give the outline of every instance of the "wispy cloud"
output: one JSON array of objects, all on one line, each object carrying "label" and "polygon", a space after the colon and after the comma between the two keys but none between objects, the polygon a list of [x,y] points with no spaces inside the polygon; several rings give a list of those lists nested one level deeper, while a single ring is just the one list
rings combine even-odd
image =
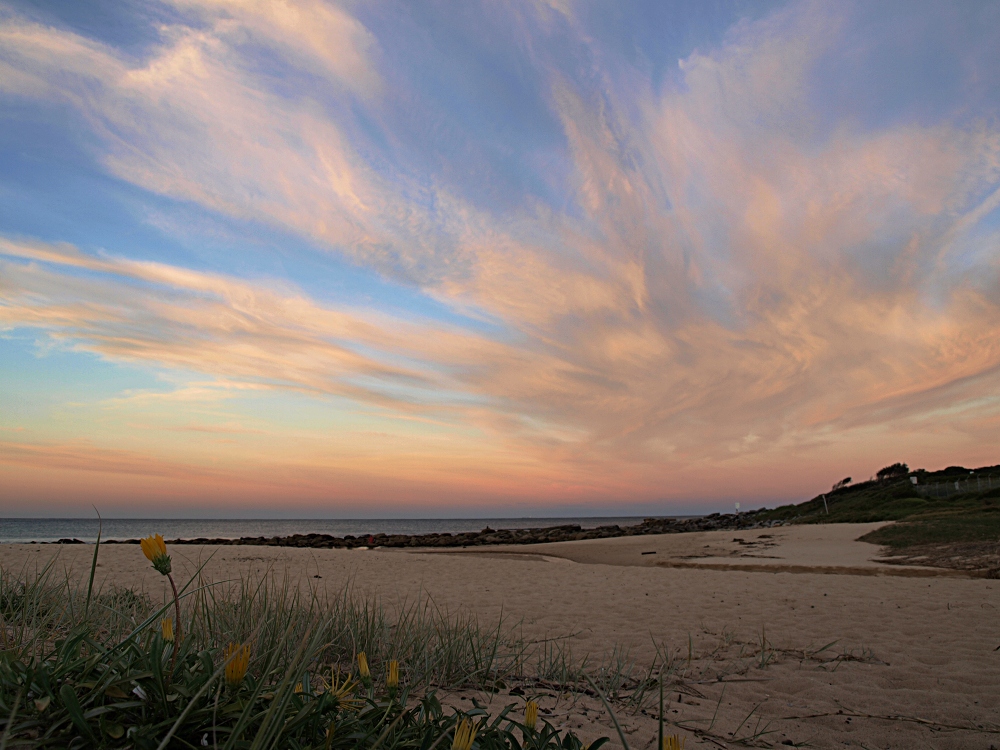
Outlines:
[{"label": "wispy cloud", "polygon": [[[410,405],[441,403],[440,394],[448,389],[447,373],[435,373],[429,364],[461,365],[480,347],[491,345],[461,331],[391,319],[371,310],[365,315],[320,306],[300,294],[282,293],[262,285],[155,263],[88,256],[70,247],[0,240],[0,254],[45,264],[5,262],[0,322],[9,327],[36,327],[68,345],[113,359],[202,372],[255,387],[286,388],[351,398],[403,409]],[[68,269],[98,272],[97,277],[66,273]]]},{"label": "wispy cloud", "polygon": [[[487,332],[320,304],[297,289],[21,240],[3,240],[0,324],[44,330],[53,340],[112,359],[194,372],[265,390],[289,389],[374,404],[388,414],[478,431],[533,467],[525,476],[578,477],[593,492],[654,495],[664,479],[729,466],[737,480],[796,454],[823,446],[833,460],[892,435],[896,451],[924,451],[928,421],[943,420],[965,446],[996,430],[1000,379],[1000,301],[995,232],[983,228],[1000,206],[1000,132],[988,119],[901,120],[870,126],[848,118],[832,122],[817,115],[818,69],[843,52],[850,14],[833,3],[795,3],[759,21],[736,24],[718,45],[693,52],[661,83],[626,65],[601,71],[607,52],[576,23],[541,22],[533,8],[510,13],[529,35],[576,34],[560,41],[599,73],[585,76],[539,52],[532,57],[560,126],[568,166],[562,210],[526,201],[518,208],[483,207],[436,175],[422,175],[399,154],[385,118],[386,97],[393,95],[377,36],[346,10],[320,3],[252,5],[220,2],[176,5],[186,22],[162,30],[160,43],[141,61],[99,42],[10,15],[0,19],[0,91],[69,104],[100,140],[100,159],[110,172],[143,188],[240,219],[268,222],[494,326]],[[260,63],[276,59],[280,76]]]}]

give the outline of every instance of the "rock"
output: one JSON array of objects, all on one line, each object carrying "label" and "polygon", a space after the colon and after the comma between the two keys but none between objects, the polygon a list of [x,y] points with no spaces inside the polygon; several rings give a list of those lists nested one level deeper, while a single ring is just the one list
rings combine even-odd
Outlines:
[{"label": "rock", "polygon": [[[755,510],[736,515],[714,513],[705,517],[688,519],[667,519],[647,518],[635,526],[608,525],[586,530],[576,523],[542,528],[494,530],[488,526],[478,532],[449,533],[441,532],[413,535],[379,533],[374,535],[336,537],[329,534],[296,534],[285,537],[244,537],[237,539],[201,538],[168,540],[166,544],[229,545],[250,545],[326,549],[354,549],[360,547],[414,548],[425,547],[445,548],[490,545],[527,545],[551,542],[716,530],[738,531],[786,525],[779,521],[754,522]],[[79,539],[60,539],[56,544],[84,544]],[[139,539],[126,540],[110,540],[106,543],[139,544]]]}]

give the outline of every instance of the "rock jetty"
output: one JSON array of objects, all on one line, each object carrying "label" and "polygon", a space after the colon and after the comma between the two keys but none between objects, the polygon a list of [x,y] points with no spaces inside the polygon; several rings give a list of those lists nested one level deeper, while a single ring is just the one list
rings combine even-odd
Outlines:
[{"label": "rock jetty", "polygon": [[[688,519],[645,519],[642,523],[631,526],[614,525],[585,529],[578,525],[562,525],[539,528],[495,530],[487,527],[477,532],[453,533],[432,533],[416,535],[383,534],[338,537],[326,534],[298,534],[280,537],[243,537],[236,539],[212,538],[199,538],[167,540],[167,544],[222,545],[248,545],[328,549],[379,548],[437,548],[497,545],[525,545],[578,540],[719,530],[739,530],[768,527],[782,524],[775,521],[755,521],[753,512],[741,514],[712,514],[708,516]],[[139,539],[120,541],[108,540],[107,544],[139,544]],[[63,543],[73,543],[66,539]]]}]

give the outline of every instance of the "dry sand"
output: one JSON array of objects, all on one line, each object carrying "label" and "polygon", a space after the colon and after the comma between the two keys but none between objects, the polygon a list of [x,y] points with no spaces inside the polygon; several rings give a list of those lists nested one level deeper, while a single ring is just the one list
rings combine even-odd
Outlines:
[{"label": "dry sand", "polygon": [[[763,728],[769,732],[749,744],[778,747],[804,743],[819,748],[1000,748],[1000,581],[968,578],[950,572],[879,564],[877,547],[853,540],[877,525],[843,524],[735,532],[711,532],[584,541],[530,546],[437,551],[296,549],[261,547],[172,547],[175,569],[182,575],[213,553],[206,574],[215,579],[268,568],[334,591],[351,581],[357,591],[380,596],[387,604],[428,594],[446,611],[471,610],[485,623],[494,623],[502,610],[506,619],[522,621],[527,639],[567,636],[575,657],[589,654],[595,664],[616,645],[626,648],[639,665],[648,664],[657,642],[686,664],[690,642],[693,654],[689,687],[670,693],[669,719],[706,729],[719,706],[710,735],[675,730],[687,739],[687,747],[727,747]],[[163,580],[145,564],[137,545],[102,547],[99,581],[146,588],[154,597],[163,595]],[[0,566],[17,571],[58,553],[60,562],[81,576],[88,570],[92,546],[0,545]],[[606,716],[591,698],[575,701],[554,694],[542,700],[552,719],[589,739],[610,733]],[[633,749],[652,747],[657,726],[651,716],[623,716]],[[837,644],[819,657],[810,652],[835,640]],[[492,699],[494,707],[517,699],[501,694]],[[454,701],[469,701],[473,695],[456,695]],[[739,723],[757,707],[749,722]]]}]

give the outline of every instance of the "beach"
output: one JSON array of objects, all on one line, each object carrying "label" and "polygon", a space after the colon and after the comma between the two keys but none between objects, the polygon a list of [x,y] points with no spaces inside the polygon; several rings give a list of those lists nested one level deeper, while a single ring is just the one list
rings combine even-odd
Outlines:
[{"label": "beach", "polygon": [[[700,733],[671,729],[688,738],[686,747],[726,747],[732,740],[759,746],[988,748],[1000,746],[1000,624],[1000,581],[966,576],[950,571],[880,563],[878,547],[854,540],[879,524],[838,524],[604,539],[525,546],[443,550],[326,550],[261,547],[176,546],[170,549],[179,580],[207,561],[203,574],[211,580],[270,573],[323,593],[351,586],[356,594],[378,598],[388,607],[428,597],[445,612],[474,614],[487,627],[503,618],[531,640],[551,639],[595,667],[617,655],[641,670],[660,648],[689,670],[686,684],[667,695],[669,720],[703,729]],[[96,584],[143,588],[155,599],[165,596],[165,581],[148,566],[137,545],[102,546]],[[89,570],[92,545],[0,545],[0,564],[9,572],[29,571],[58,554],[57,567],[82,580]],[[551,689],[543,694],[543,714],[589,739],[615,733],[599,703],[590,696],[572,698]],[[656,735],[655,713],[631,715],[619,712],[632,748],[649,748]],[[496,707],[517,699],[502,692],[496,695],[454,695],[455,702],[475,698]]]}]

